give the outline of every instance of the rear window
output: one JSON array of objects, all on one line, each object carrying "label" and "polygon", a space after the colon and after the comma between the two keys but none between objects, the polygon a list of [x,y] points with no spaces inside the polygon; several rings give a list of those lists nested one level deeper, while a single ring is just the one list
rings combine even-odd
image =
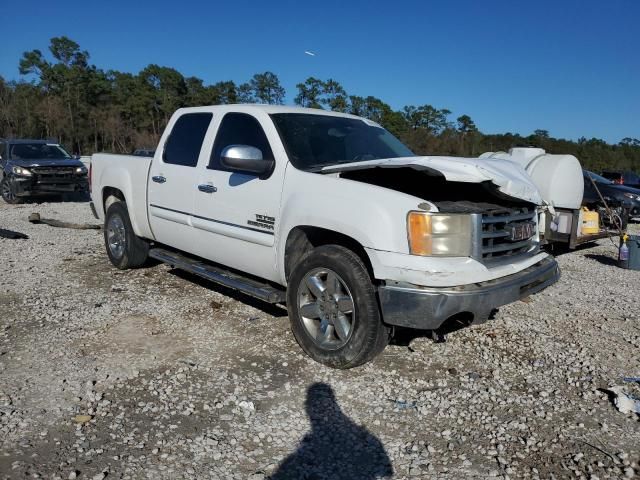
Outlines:
[{"label": "rear window", "polygon": [[163,156],[164,163],[193,167],[197,165],[199,156],[206,133],[212,118],[212,114],[204,112],[202,113],[192,113],[182,115],[176,122],[165,145]]}]

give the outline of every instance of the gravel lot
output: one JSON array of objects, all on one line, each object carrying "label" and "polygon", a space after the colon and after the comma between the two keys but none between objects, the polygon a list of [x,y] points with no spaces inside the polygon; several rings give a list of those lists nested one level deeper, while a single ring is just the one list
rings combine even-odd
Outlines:
[{"label": "gravel lot", "polygon": [[466,478],[630,478],[640,473],[640,426],[637,415],[619,413],[604,389],[617,384],[640,397],[639,386],[623,382],[622,376],[640,376],[640,273],[614,267],[615,250],[609,240],[558,257],[564,275],[559,283],[526,301],[503,307],[491,322],[453,333],[446,343],[436,343],[426,337],[400,338],[371,364],[349,371],[328,370],[304,356],[290,333],[286,311],[212,285],[162,265],[123,273],[111,267],[105,254],[100,231],[63,229],[27,223],[30,212],[69,222],[95,222],[86,203],[49,203],[12,206],[0,202],[0,227],[28,233],[30,240],[0,240],[2,271],[0,294],[0,478],[144,478],[281,479]]}]

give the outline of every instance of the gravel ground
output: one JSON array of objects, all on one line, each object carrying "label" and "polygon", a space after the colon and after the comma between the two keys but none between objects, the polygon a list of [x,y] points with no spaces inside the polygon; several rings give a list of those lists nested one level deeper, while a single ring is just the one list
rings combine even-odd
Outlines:
[{"label": "gravel ground", "polygon": [[630,478],[640,473],[640,432],[637,414],[621,414],[603,389],[620,384],[630,393],[639,387],[621,378],[640,375],[639,272],[615,268],[611,241],[557,256],[564,274],[560,282],[542,293],[500,309],[493,321],[452,333],[446,343],[436,343],[425,336],[400,338],[372,363],[346,372],[327,369],[304,356],[290,333],[286,311],[211,285],[163,265],[122,273],[109,265],[99,231],[60,229],[26,222],[30,212],[70,222],[95,222],[86,203],[49,203],[12,206],[0,202],[0,227],[28,233],[30,240],[0,240],[2,271],[0,295],[0,478],[52,478],[371,479],[386,476],[397,478]]}]

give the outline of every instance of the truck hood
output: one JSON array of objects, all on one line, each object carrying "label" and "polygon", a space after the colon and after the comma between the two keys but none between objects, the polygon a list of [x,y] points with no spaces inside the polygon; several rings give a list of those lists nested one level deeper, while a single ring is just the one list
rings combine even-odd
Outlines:
[{"label": "truck hood", "polygon": [[522,166],[514,162],[501,159],[488,159],[439,156],[424,156],[422,157],[407,157],[356,162],[324,167],[320,173],[336,173],[357,170],[363,170],[377,168],[411,168],[429,175],[442,176],[448,181],[455,182],[475,183],[492,182],[502,194],[538,205],[542,204],[542,199],[537,188]]},{"label": "truck hood", "polygon": [[59,159],[12,159],[8,161],[9,164],[25,168],[38,167],[78,167],[83,166],[82,162],[76,159],[61,158]]}]

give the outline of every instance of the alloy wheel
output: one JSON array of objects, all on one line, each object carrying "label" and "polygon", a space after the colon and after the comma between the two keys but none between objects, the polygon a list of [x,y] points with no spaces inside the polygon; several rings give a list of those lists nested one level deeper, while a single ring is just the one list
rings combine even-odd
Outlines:
[{"label": "alloy wheel", "polygon": [[307,273],[300,284],[298,290],[298,310],[304,326],[307,332],[314,342],[323,348],[333,350],[340,348],[348,342],[353,332],[355,313],[354,299],[346,284],[336,272],[325,268],[317,268]]},{"label": "alloy wheel", "polygon": [[110,217],[107,226],[107,241],[109,250],[114,257],[119,259],[123,257],[126,246],[126,235],[124,223],[120,215],[115,214]]}]

